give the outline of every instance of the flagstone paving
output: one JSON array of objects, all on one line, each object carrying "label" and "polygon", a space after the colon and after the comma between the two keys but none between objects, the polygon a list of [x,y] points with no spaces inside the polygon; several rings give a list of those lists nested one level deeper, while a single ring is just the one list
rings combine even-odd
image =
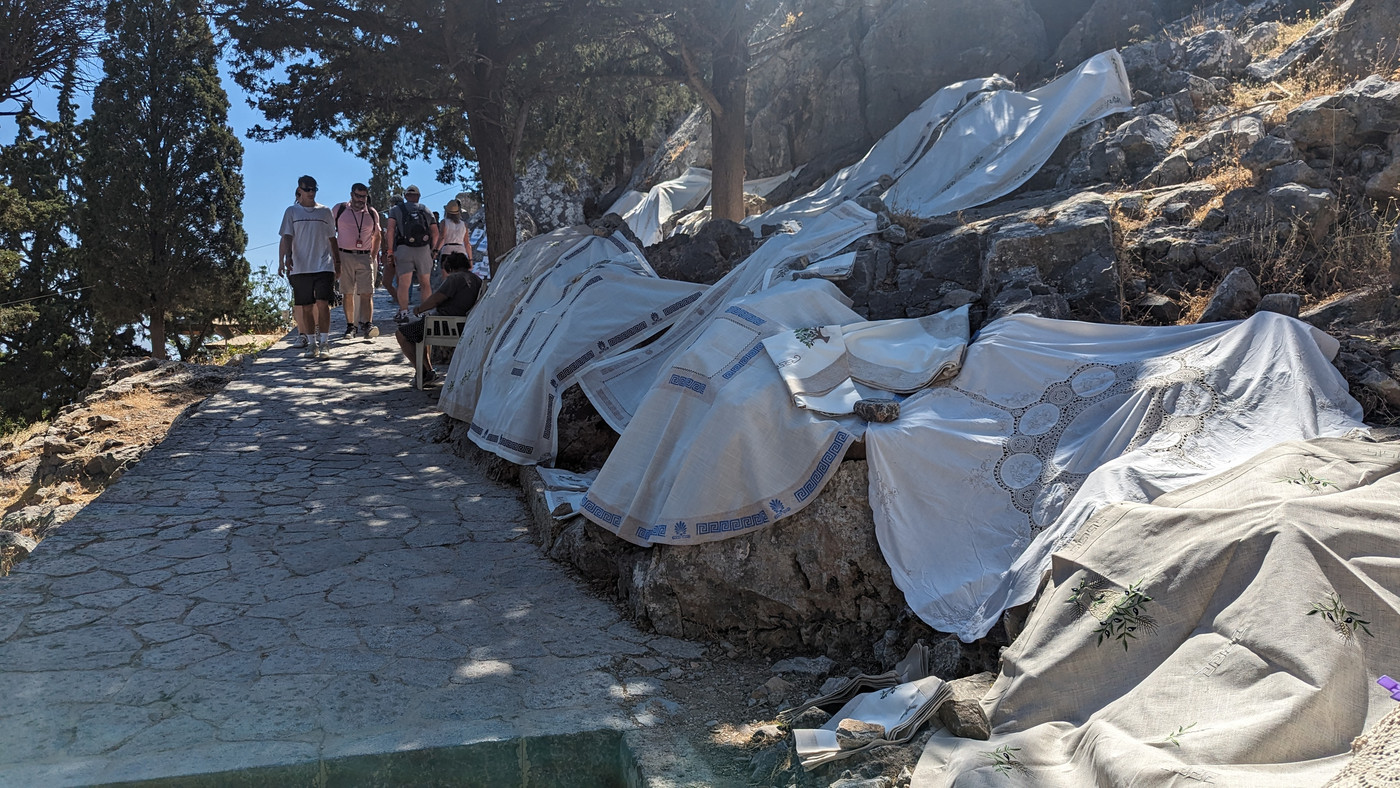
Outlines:
[{"label": "flagstone paving", "polygon": [[[527,537],[527,510],[516,489],[494,483],[424,435],[438,417],[431,394],[414,390],[392,337],[392,321],[381,322],[386,335],[372,341],[341,341],[329,359],[305,359],[285,342],[259,356],[238,379],[177,425],[147,457],[0,581],[0,731],[0,786],[64,785],[155,778],[466,743],[602,729],[630,730],[647,723],[647,707],[611,669],[618,657],[694,660],[702,656],[699,645],[642,633],[539,554]],[[392,315],[381,292],[379,315]]]}]

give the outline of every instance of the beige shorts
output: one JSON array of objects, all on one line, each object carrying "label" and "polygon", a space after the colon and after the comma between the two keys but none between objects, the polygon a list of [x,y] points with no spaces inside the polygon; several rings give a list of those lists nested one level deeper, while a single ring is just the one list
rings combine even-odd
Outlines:
[{"label": "beige shorts", "polygon": [[398,245],[395,250],[395,257],[396,275],[400,278],[405,275],[414,273],[424,276],[430,275],[433,267],[433,257],[431,249],[426,245],[419,247],[411,247],[404,245]]},{"label": "beige shorts", "polygon": [[346,295],[361,294],[372,294],[374,290],[375,265],[371,255],[367,254],[358,254],[341,250],[341,272],[339,280],[342,294]]}]

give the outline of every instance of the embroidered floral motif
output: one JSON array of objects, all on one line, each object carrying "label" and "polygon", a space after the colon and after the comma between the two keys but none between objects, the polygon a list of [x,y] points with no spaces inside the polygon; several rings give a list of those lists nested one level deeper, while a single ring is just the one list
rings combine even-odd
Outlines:
[{"label": "embroidered floral motif", "polygon": [[1328,487],[1337,488],[1336,484],[1327,480],[1313,476],[1307,469],[1299,468],[1296,476],[1286,476],[1276,479],[1276,483],[1285,483],[1295,485],[1304,486],[1316,492],[1320,492]]},{"label": "embroidered floral motif", "polygon": [[1195,727],[1197,723],[1193,721],[1190,725],[1180,726],[1173,732],[1168,734],[1164,737],[1163,741],[1178,747],[1180,746],[1179,738]]},{"label": "embroidered floral motif", "polygon": [[1087,579],[1071,589],[1070,603],[1075,604],[1080,610],[1093,616],[1099,623],[1093,631],[1097,636],[1096,645],[1101,645],[1106,640],[1116,640],[1128,651],[1128,640],[1137,639],[1138,632],[1150,632],[1156,629],[1156,620],[1145,611],[1146,605],[1153,600],[1141,590],[1142,581],[1129,585],[1125,591],[1104,590],[1100,581]]},{"label": "embroidered floral motif", "polygon": [[1349,642],[1355,638],[1357,628],[1363,631],[1369,636],[1374,637],[1368,627],[1370,621],[1361,619],[1357,613],[1348,610],[1334,591],[1323,602],[1314,602],[1311,610],[1307,611],[1308,616],[1319,615],[1331,624],[1341,638]]},{"label": "embroidered floral motif", "polygon": [[785,505],[780,499],[775,498],[770,500],[768,505],[773,512],[775,516],[780,517],[789,512],[790,508]]},{"label": "embroidered floral motif", "polygon": [[824,333],[824,327],[819,326],[797,329],[794,333],[796,339],[809,348],[813,347],[816,341],[820,340],[824,343],[830,343],[830,337]]},{"label": "embroidered floral motif", "polygon": [[994,771],[1005,776],[1011,776],[1014,772],[1026,775],[1030,773],[1028,768],[1020,761],[1016,755],[1021,749],[1003,745],[994,750],[981,752],[982,756],[991,759]]}]

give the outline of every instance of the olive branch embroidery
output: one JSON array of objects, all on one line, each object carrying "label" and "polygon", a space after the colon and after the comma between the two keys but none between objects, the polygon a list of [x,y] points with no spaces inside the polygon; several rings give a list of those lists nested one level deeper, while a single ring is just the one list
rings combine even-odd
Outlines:
[{"label": "olive branch embroidery", "polygon": [[1334,592],[1329,595],[1327,599],[1322,602],[1313,602],[1312,609],[1307,612],[1308,616],[1319,615],[1330,623],[1344,641],[1350,641],[1354,639],[1358,628],[1374,638],[1367,625],[1372,622],[1362,619],[1354,612],[1348,610],[1341,601],[1338,595]]},{"label": "olive branch embroidery", "polygon": [[1314,476],[1306,469],[1300,467],[1297,476],[1286,476],[1276,479],[1276,483],[1284,483],[1308,487],[1310,489],[1314,491],[1321,491],[1328,487],[1337,488],[1336,484],[1330,481]]},{"label": "olive branch embroidery", "polygon": [[1175,746],[1180,747],[1179,737],[1185,734],[1197,725],[1197,722],[1194,722],[1189,725],[1183,726],[1179,726],[1177,730],[1166,735],[1163,741],[1168,742]]},{"label": "olive branch embroidery", "polygon": [[796,329],[794,333],[796,339],[809,348],[813,347],[816,341],[819,340],[825,343],[830,343],[830,337],[824,333],[824,329],[820,326]]},{"label": "olive branch embroidery", "polygon": [[1019,761],[1015,753],[1019,752],[1021,748],[1015,748],[1008,745],[1003,745],[992,751],[982,751],[981,755],[990,759],[993,764],[993,770],[1002,775],[1009,776],[1014,772],[1018,772],[1022,774],[1029,774],[1029,769]]},{"label": "olive branch embroidery", "polygon": [[1146,604],[1154,600],[1140,589],[1143,581],[1129,585],[1124,592],[1104,591],[1100,581],[1087,579],[1071,589],[1069,603],[1076,605],[1082,612],[1092,614],[1099,622],[1094,631],[1097,636],[1097,645],[1101,645],[1106,640],[1114,640],[1122,644],[1125,651],[1129,649],[1129,640],[1137,639],[1139,631],[1154,631],[1157,625],[1155,619],[1145,611]]}]

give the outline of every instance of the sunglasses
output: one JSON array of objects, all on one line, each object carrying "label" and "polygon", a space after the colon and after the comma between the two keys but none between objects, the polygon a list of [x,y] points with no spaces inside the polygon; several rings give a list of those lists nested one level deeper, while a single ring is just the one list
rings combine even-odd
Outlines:
[{"label": "sunglasses", "polygon": [[299,191],[302,191],[308,193],[317,193],[319,188],[313,187],[308,188],[304,187],[298,187]]}]

